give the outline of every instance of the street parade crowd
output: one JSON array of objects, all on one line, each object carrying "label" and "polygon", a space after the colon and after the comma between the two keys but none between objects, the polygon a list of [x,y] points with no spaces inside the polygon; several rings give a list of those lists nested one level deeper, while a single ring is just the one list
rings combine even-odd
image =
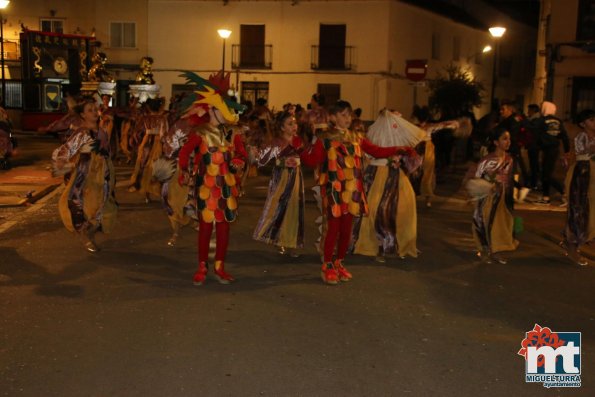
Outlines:
[{"label": "street parade crowd", "polygon": [[[368,128],[345,99],[325,106],[323,96],[314,94],[307,109],[295,104],[286,104],[280,112],[271,112],[262,98],[253,106],[239,103],[229,82],[229,74],[218,72],[206,79],[190,71],[182,74],[191,88],[189,93],[173,97],[167,110],[150,71],[151,58],[145,58],[135,86],[131,85],[131,99],[126,109],[109,107],[116,85],[101,67],[101,58],[82,96],[68,97],[68,115],[43,130],[61,133],[63,143],[52,155],[54,175],[64,175],[65,189],[59,201],[59,214],[67,229],[79,235],[86,250],[96,253],[95,233],[112,231],[117,214],[113,160],[117,157],[134,166],[128,190],[141,194],[146,201],[160,200],[173,230],[167,244],[175,247],[182,226],[192,224],[197,230],[198,259],[193,281],[197,286],[205,283],[209,269],[209,242],[214,231],[216,244],[212,272],[219,282],[226,285],[234,280],[225,262],[232,224],[236,221],[247,178],[261,167],[272,166],[267,196],[253,234],[254,240],[276,246],[280,252],[296,257],[304,244],[305,185],[302,166],[314,169],[321,236],[317,246],[322,259],[320,272],[323,283],[332,284],[351,280],[353,276],[346,266],[347,253],[368,255],[383,263],[387,255],[418,257],[416,196],[422,196],[426,206],[431,207],[437,170],[446,165],[440,135],[445,131],[468,135],[474,127],[469,117],[432,122],[428,110],[417,108],[410,123],[399,112],[384,108]],[[499,120],[494,115],[484,123],[484,134],[475,140],[484,144],[479,162],[467,174],[463,184],[476,206],[470,223],[478,254],[487,263],[507,263],[501,253],[517,249],[514,202],[523,201],[530,189],[542,188],[541,204],[550,204],[550,187],[560,191],[568,208],[562,243],[572,263],[587,264],[579,249],[595,236],[595,192],[593,158],[595,151],[595,110],[582,110],[575,121],[581,130],[571,146],[562,122],[555,115],[555,105],[546,101],[542,106],[530,106],[531,114],[524,119],[515,113],[513,104],[502,103]],[[562,142],[569,165],[565,185],[552,177]],[[530,168],[523,161],[522,151],[527,151]]]}]

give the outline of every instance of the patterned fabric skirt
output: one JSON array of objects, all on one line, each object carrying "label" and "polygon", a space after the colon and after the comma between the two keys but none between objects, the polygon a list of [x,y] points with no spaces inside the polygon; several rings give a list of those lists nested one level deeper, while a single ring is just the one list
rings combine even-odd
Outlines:
[{"label": "patterned fabric skirt", "polygon": [[354,253],[371,256],[375,256],[379,254],[391,254],[395,253],[401,256],[409,255],[417,258],[416,240],[417,236],[417,222],[415,193],[408,178],[401,168],[396,168],[389,166],[375,166],[371,165],[366,168],[364,175],[364,187],[368,199],[369,211],[368,216],[356,218],[353,230],[353,244],[352,249]]},{"label": "patterned fabric skirt", "polygon": [[563,233],[568,242],[579,246],[595,239],[595,183],[592,183],[592,178],[595,174],[595,161],[584,160],[578,161],[568,170],[566,191],[568,192],[568,202],[567,221],[565,229]]},{"label": "patterned fabric skirt", "polygon": [[114,170],[111,160],[102,156],[93,153],[81,155],[61,197],[58,205],[60,216],[66,228],[70,231],[81,232],[91,225],[98,228],[105,233],[109,233],[112,229],[115,222],[117,211],[117,204],[115,200],[114,189],[115,185]]},{"label": "patterned fabric skirt", "polygon": [[300,167],[291,168],[287,167],[274,167],[269,185],[267,197],[264,208],[253,234],[254,240],[288,248],[299,248],[303,246],[304,240],[304,219],[305,205],[303,177]]},{"label": "patterned fabric skirt", "polygon": [[474,239],[478,250],[487,248],[493,253],[504,251],[511,251],[516,249],[518,245],[518,241],[514,238],[514,219],[511,211],[512,205],[512,200],[506,200],[503,187],[477,202],[473,216],[472,229]]}]

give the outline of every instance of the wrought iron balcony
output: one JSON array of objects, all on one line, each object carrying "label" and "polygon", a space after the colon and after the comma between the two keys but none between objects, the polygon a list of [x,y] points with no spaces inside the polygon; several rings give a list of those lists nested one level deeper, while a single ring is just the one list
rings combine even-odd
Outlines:
[{"label": "wrought iron balcony", "polygon": [[341,70],[346,71],[354,69],[352,60],[355,49],[353,46],[325,46],[313,45],[311,48],[311,69],[316,70]]},{"label": "wrought iron balcony", "polygon": [[272,69],[272,45],[242,45],[234,44],[232,47],[232,69]]}]

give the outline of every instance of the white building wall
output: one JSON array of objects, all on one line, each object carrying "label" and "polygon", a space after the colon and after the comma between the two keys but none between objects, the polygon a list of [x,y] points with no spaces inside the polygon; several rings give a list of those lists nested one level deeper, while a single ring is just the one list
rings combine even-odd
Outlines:
[{"label": "white building wall", "polygon": [[[290,1],[230,1],[225,7],[222,0],[84,0],[79,1],[57,0],[50,5],[46,0],[12,1],[6,12],[5,34],[7,38],[18,35],[21,22],[33,29],[39,29],[39,17],[50,17],[50,9],[55,10],[55,18],[65,18],[65,33],[91,34],[94,30],[97,40],[103,43],[101,50],[107,53],[109,64],[136,65],[142,56],[150,55],[155,59],[154,75],[166,98],[170,97],[172,84],[182,84],[179,70],[194,70],[205,77],[221,68],[222,39],[217,35],[217,29],[225,27],[233,31],[226,48],[226,70],[231,70],[231,46],[239,43],[240,24],[266,24],[265,43],[272,45],[272,70],[232,70],[232,83],[246,81],[269,81],[269,100],[271,107],[280,108],[286,101],[306,105],[319,84],[340,84],[342,98],[363,109],[363,117],[370,119],[384,106],[394,108],[408,115],[414,103],[413,88],[404,77],[405,59],[429,59],[428,77],[432,76],[451,60],[453,34],[461,35],[461,55],[464,59],[479,44],[473,44],[486,33],[454,22],[449,19],[395,0],[343,1],[339,0],[317,1],[300,1],[293,7]],[[320,24],[345,24],[347,28],[346,46],[354,46],[352,71],[323,72],[311,70],[311,45],[319,45],[319,28]],[[133,49],[109,48],[109,21],[134,21],[137,25],[137,47]],[[432,31],[439,31],[442,37],[442,59],[435,61],[430,60]],[[136,71],[119,68],[112,71],[117,79],[133,79]],[[419,87],[417,91],[417,104],[427,104],[427,88]],[[489,79],[492,74],[484,72],[491,62],[487,62],[478,69],[474,66],[473,72]]]},{"label": "white building wall", "polygon": [[[572,116],[572,97],[573,91],[581,87],[573,87],[573,77],[595,77],[595,55],[582,50],[573,46],[577,39],[577,28],[579,0],[541,0],[540,38],[538,45],[538,49],[542,55],[538,61],[536,76],[542,81],[541,88],[542,99],[550,99],[557,105],[558,110],[557,115],[569,121]],[[549,78],[551,86],[551,97],[547,98],[547,82]],[[549,53],[556,51],[556,57],[545,56]],[[580,111],[583,105],[579,103],[576,111]]]},{"label": "white building wall", "polygon": [[[363,118],[370,119],[384,106],[395,108],[408,115],[413,106],[413,88],[404,77],[405,60],[417,58],[430,59],[432,30],[439,30],[443,36],[443,60],[430,62],[429,77],[433,77],[437,71],[452,60],[452,36],[454,31],[461,36],[461,65],[466,65],[465,57],[476,52],[477,35],[485,37],[485,33],[454,22],[448,19],[410,5],[394,1],[303,1],[294,6],[289,1],[270,1],[230,2],[225,6],[219,1],[149,0],[148,23],[149,54],[155,58],[154,68],[156,81],[162,86],[162,91],[168,98],[171,93],[171,85],[183,83],[175,70],[193,70],[204,76],[221,69],[222,41],[216,30],[224,27],[233,31],[226,45],[226,71],[231,68],[231,44],[239,44],[240,24],[265,24],[265,44],[272,44],[272,69],[232,71],[232,83],[246,81],[269,81],[269,105],[277,109],[287,102],[307,104],[320,83],[341,85],[341,97],[351,102],[353,106],[363,108]],[[346,45],[355,47],[353,58],[354,67],[351,71],[321,72],[311,70],[311,46],[319,44],[319,26],[321,24],[343,24],[347,26]],[[427,104],[427,88],[418,88],[417,103]],[[481,71],[481,78],[491,76],[490,62]]]},{"label": "white building wall", "polygon": [[[386,70],[388,37],[385,33],[388,28],[387,1],[313,2],[301,2],[293,7],[289,2],[269,1],[247,2],[230,2],[226,7],[220,2],[160,0],[149,0],[149,54],[155,58],[154,68],[156,81],[161,85],[165,95],[170,96],[172,84],[183,83],[174,70],[193,70],[204,76],[221,69],[222,41],[216,30],[223,27],[233,31],[226,45],[226,71],[231,68],[231,44],[239,44],[240,24],[265,24],[265,44],[272,44],[272,70],[252,70],[232,71],[232,83],[246,81],[269,81],[269,105],[278,109],[286,102],[307,104],[320,83],[341,85],[341,96],[355,107],[362,107],[366,118],[370,114],[373,97],[378,94],[374,87],[375,76]],[[319,26],[321,24],[343,24],[347,26],[346,45],[355,47],[353,71],[319,72],[311,70],[311,46],[319,44]]]},{"label": "white building wall", "polygon": [[[492,54],[482,55],[481,50],[491,42],[489,33],[455,22],[447,18],[409,4],[397,2],[391,2],[391,21],[389,29],[389,63],[392,76],[387,83],[389,87],[388,91],[387,106],[398,110],[408,117],[415,103],[421,106],[427,105],[429,96],[429,89],[427,85],[417,87],[404,77],[406,61],[410,59],[426,59],[428,63],[427,78],[432,79],[437,77],[438,73],[443,71],[445,66],[451,63],[466,69],[489,89],[492,70]],[[440,38],[440,57],[432,60],[432,36],[435,32]],[[489,111],[489,91],[485,91],[485,105],[475,111],[479,117]],[[459,60],[453,60],[453,45],[454,37],[458,37],[460,42]],[[479,66],[476,62],[476,57],[482,57],[483,61]]]}]

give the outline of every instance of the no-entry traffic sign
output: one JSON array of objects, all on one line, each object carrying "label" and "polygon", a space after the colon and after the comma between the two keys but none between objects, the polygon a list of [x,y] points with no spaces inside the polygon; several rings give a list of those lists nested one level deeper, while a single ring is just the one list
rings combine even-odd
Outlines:
[{"label": "no-entry traffic sign", "polygon": [[412,81],[416,82],[425,79],[427,70],[427,60],[407,60],[406,63],[405,73],[407,78]]}]

